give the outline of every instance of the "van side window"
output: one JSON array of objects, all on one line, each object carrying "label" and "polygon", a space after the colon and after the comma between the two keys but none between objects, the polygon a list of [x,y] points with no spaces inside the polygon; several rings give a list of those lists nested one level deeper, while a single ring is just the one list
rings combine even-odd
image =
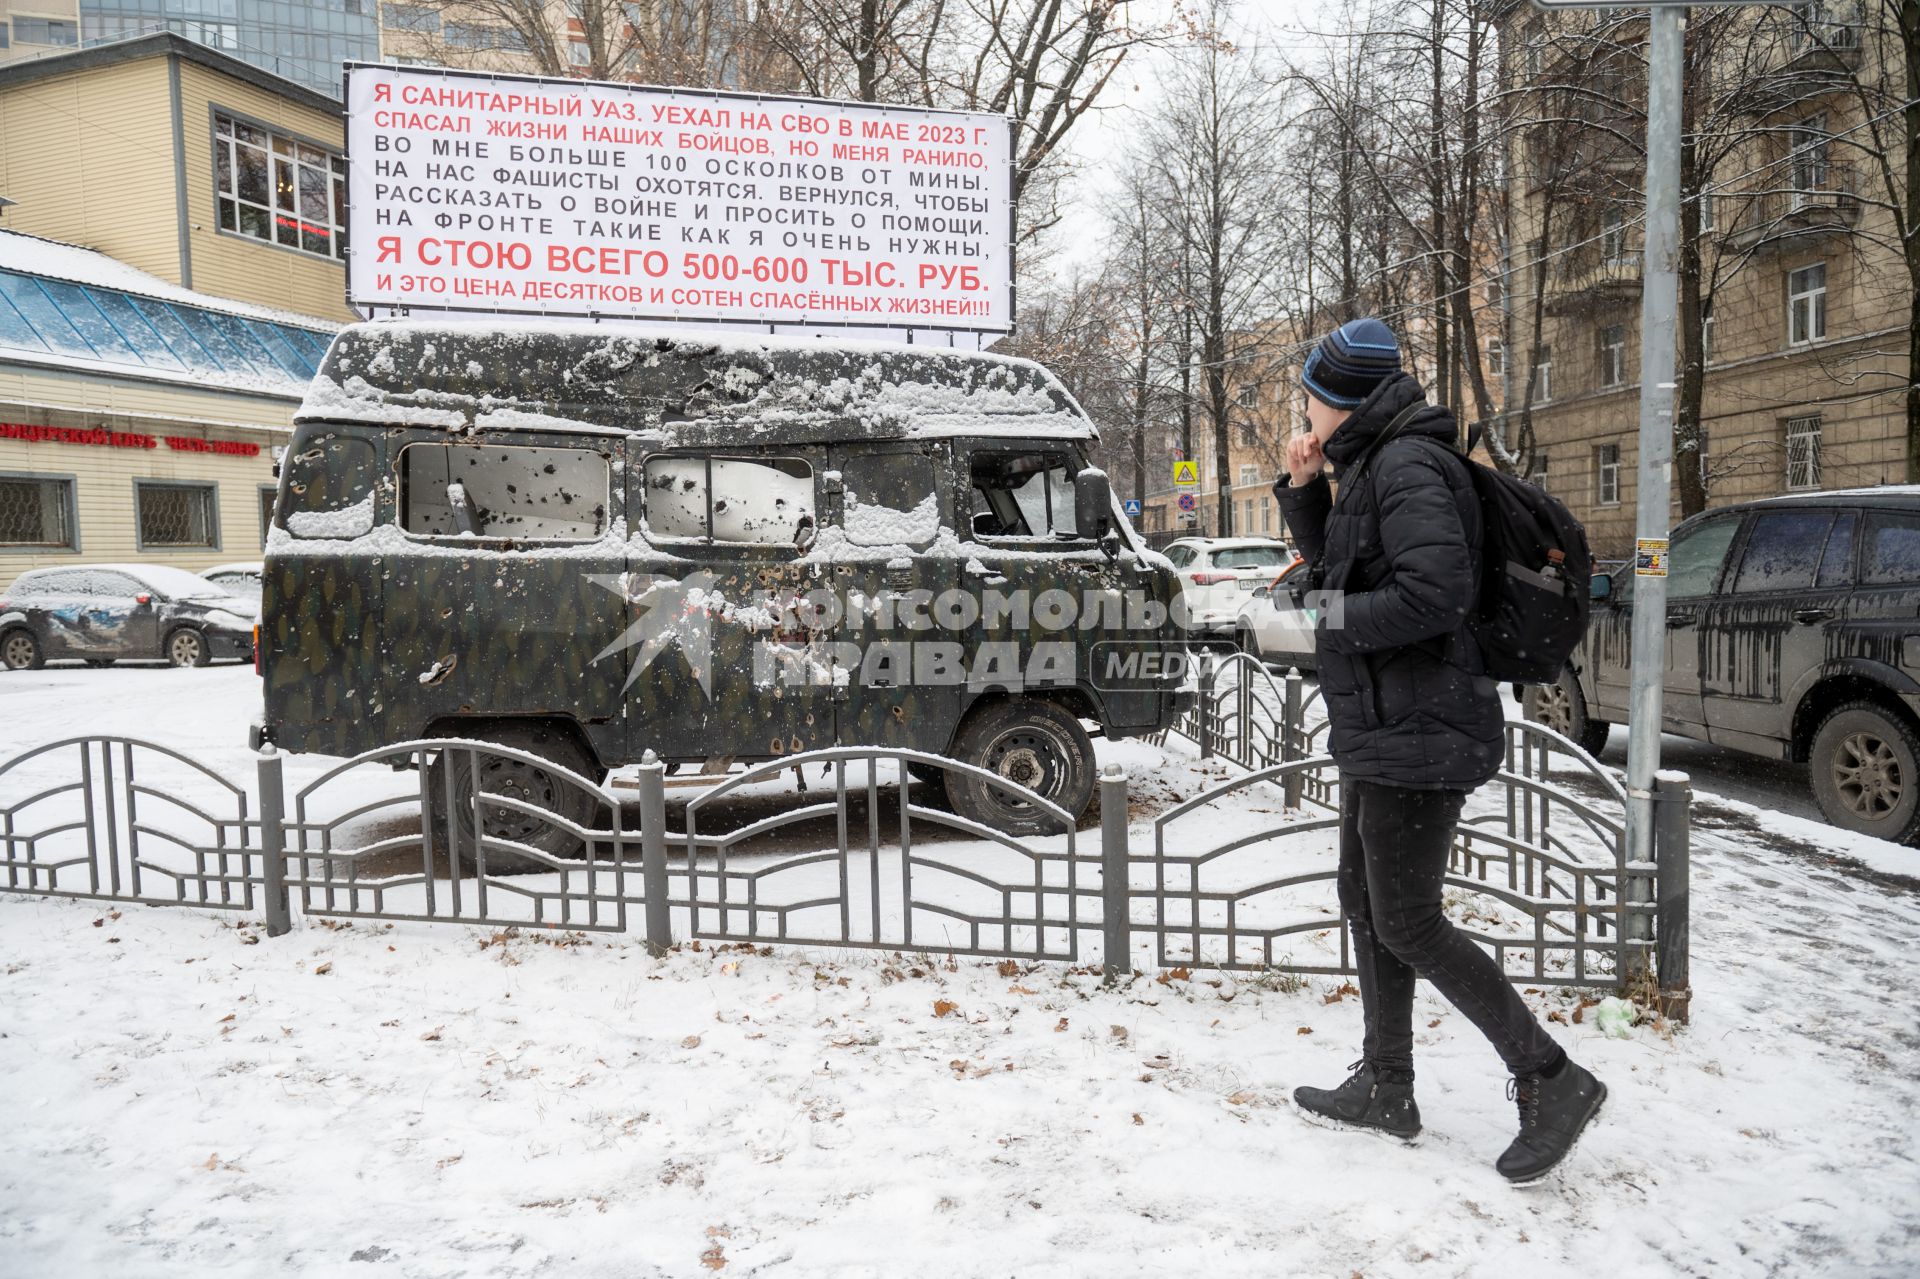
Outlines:
[{"label": "van side window", "polygon": [[697,454],[668,454],[648,458],[645,468],[645,517],[648,534],[658,540],[689,540],[722,543],[799,546],[810,544],[815,532],[813,469],[805,460],[791,458],[760,458]]},{"label": "van side window", "polygon": [[899,545],[926,546],[939,536],[940,516],[933,462],[926,455],[910,452],[876,452],[851,455],[842,465],[844,492],[843,526],[849,544],[866,547]]},{"label": "van side window", "polygon": [[305,439],[284,459],[282,488],[277,502],[277,522],[297,539],[351,538],[370,532],[373,524],[373,494],[377,469],[376,449],[368,440],[329,433]]},{"label": "van side window", "polygon": [[970,465],[973,496],[972,533],[979,537],[1048,539],[1076,536],[1072,471],[1065,456],[1055,453],[1019,452],[974,452]]},{"label": "van side window", "polygon": [[537,540],[593,540],[608,528],[610,466],[606,457],[592,450],[542,447],[422,443],[407,445],[401,452],[400,523],[407,533],[435,537],[467,536]]}]

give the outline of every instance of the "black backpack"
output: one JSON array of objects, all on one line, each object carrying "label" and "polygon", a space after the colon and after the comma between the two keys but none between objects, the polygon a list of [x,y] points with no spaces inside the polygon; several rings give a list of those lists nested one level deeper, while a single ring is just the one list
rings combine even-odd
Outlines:
[{"label": "black backpack", "polygon": [[[1536,485],[1475,462],[1463,452],[1433,441],[1465,465],[1478,498],[1483,520],[1481,586],[1467,625],[1482,653],[1486,674],[1500,681],[1547,685],[1556,681],[1576,646],[1585,637],[1589,614],[1592,561],[1584,528],[1564,504]],[[1426,404],[1417,404],[1398,414],[1360,462],[1366,468],[1376,454]]]}]

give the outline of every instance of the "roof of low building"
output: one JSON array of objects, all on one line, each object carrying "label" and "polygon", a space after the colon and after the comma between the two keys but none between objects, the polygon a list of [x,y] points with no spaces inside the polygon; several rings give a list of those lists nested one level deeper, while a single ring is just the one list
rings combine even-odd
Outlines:
[{"label": "roof of low building", "polygon": [[328,115],[337,115],[342,107],[339,99],[268,71],[232,55],[166,30],[148,34],[88,43],[18,58],[0,65],[0,89],[93,68],[120,64],[157,56],[171,56],[197,64]]},{"label": "roof of low building", "polygon": [[14,232],[0,230],[0,361],[295,399],[303,393],[338,325],[320,318],[243,303],[183,289],[92,249]]}]

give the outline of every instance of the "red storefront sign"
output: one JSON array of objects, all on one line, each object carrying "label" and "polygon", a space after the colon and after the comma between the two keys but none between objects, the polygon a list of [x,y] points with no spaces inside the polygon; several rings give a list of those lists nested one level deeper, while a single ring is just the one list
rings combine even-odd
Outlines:
[{"label": "red storefront sign", "polygon": [[[25,442],[54,442],[90,446],[141,449],[155,449],[161,441],[148,434],[111,431],[103,428],[85,429],[0,423],[0,439],[13,439]],[[226,440],[207,440],[190,437],[167,436],[163,439],[168,448],[177,451],[248,457],[257,457],[261,451],[259,444]]]}]

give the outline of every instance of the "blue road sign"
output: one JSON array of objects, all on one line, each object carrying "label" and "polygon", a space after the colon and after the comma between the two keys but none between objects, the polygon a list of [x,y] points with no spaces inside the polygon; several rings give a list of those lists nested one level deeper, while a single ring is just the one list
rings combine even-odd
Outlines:
[{"label": "blue road sign", "polygon": [[1130,517],[1139,517],[1143,512],[1143,503],[1136,499],[1126,499],[1123,504],[1124,513]]}]

